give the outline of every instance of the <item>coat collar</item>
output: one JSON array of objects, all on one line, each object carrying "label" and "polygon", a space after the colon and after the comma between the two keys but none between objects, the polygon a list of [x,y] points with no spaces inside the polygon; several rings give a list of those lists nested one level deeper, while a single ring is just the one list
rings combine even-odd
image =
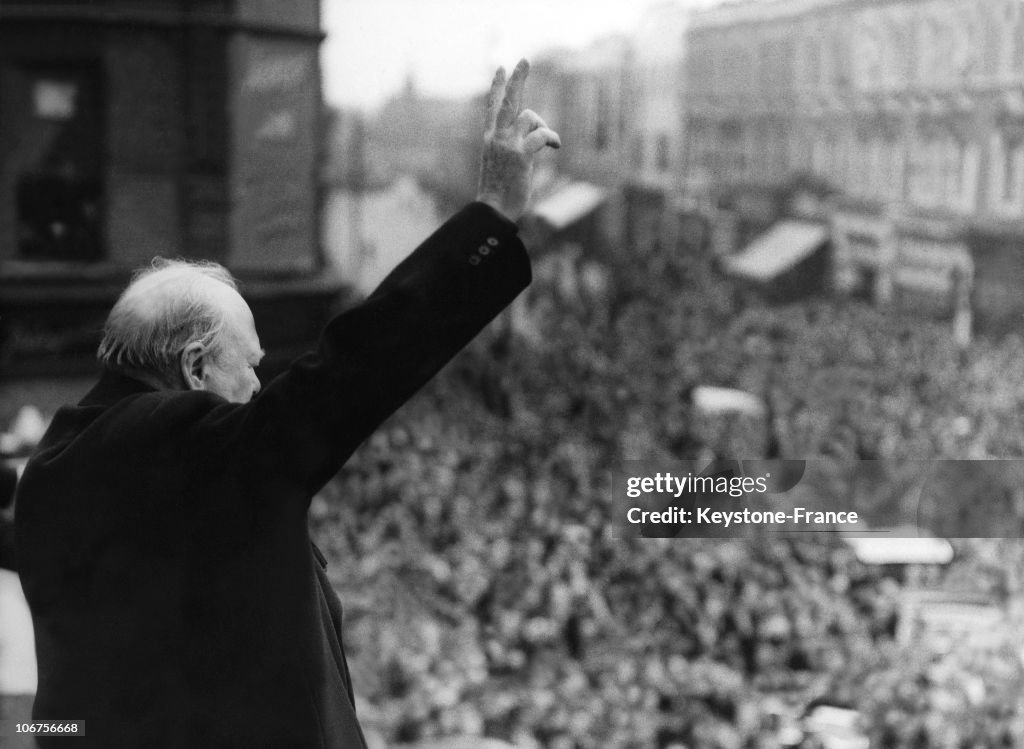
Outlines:
[{"label": "coat collar", "polygon": [[128,396],[148,392],[155,392],[156,388],[130,376],[117,372],[105,370],[97,383],[83,398],[79,403],[79,406],[111,405]]}]

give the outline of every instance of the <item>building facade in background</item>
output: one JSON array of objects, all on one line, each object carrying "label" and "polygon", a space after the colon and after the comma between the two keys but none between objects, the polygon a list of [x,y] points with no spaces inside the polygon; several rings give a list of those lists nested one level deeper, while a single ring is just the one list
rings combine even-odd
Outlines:
[{"label": "building facade in background", "polygon": [[935,302],[939,311],[974,310],[990,320],[1012,321],[1024,308],[1019,290],[1024,287],[1024,0],[740,0],[688,14],[672,4],[651,6],[632,36],[619,36],[574,53],[564,51],[540,58],[532,84],[565,141],[557,165],[568,179],[589,181],[608,191],[604,235],[641,256],[654,248],[707,248],[722,255],[742,251],[786,218],[826,224],[828,271],[819,286],[864,293],[881,302]]},{"label": "building facade in background", "polygon": [[[564,226],[555,227],[560,231],[571,229],[571,225],[585,220],[590,226],[584,234],[604,236],[606,242],[617,243],[622,236],[625,214],[623,191],[626,173],[630,123],[636,121],[630,109],[630,95],[633,47],[626,35],[614,35],[599,40],[580,51],[557,50],[537,57],[532,67],[527,94],[532,108],[543,114],[546,122],[560,134],[563,146],[556,154],[544,154],[538,164],[540,173],[556,164],[560,177],[550,187],[564,187],[565,180],[603,187],[609,198],[598,203],[591,200],[582,201],[578,207],[566,206]],[[545,179],[540,179],[538,199],[544,197]]]},{"label": "building facade in background", "polygon": [[612,36],[601,40],[566,59],[566,66],[562,71],[560,91],[564,113],[559,119],[559,126],[563,128],[567,147],[560,157],[560,166],[577,178],[612,185],[622,180],[628,145],[628,127],[634,113],[629,110],[632,67],[631,63],[632,49],[626,36]]},{"label": "building facade in background", "polygon": [[297,312],[307,299],[316,307],[338,285],[325,275],[319,240],[320,17],[318,0],[94,0],[74,3],[6,0],[0,4],[0,338],[0,365],[8,372],[26,369],[27,363],[91,353],[102,317],[132,269],[158,255],[211,259],[223,263],[240,276],[271,346],[286,346],[309,335],[310,310],[280,319],[281,306]]},{"label": "building facade in background", "polygon": [[377,174],[375,181],[392,183],[410,175],[439,197],[442,210],[451,213],[475,198],[482,150],[486,108],[484,96],[461,99],[449,99],[427,96],[418,90],[411,73],[402,91],[388,99],[372,117],[366,130],[366,158],[369,169]]},{"label": "building facade in background", "polygon": [[676,245],[679,235],[678,214],[682,208],[683,166],[685,88],[684,84],[686,36],[688,13],[675,2],[653,5],[643,16],[631,39],[632,50],[630,84],[627,90],[626,107],[629,113],[626,129],[624,188],[626,241],[641,252]]},{"label": "building facade in background", "polygon": [[1024,262],[1007,257],[1007,252],[1020,254],[1024,222],[1024,4],[1019,0],[793,0],[723,5],[694,15],[688,38],[685,170],[689,179],[718,195],[753,187],[776,188],[801,175],[822,180],[837,193],[832,212],[835,261],[845,284],[866,286],[884,302],[902,288],[962,295],[977,275],[976,301],[982,305],[1005,292],[992,287],[1012,276],[1017,295],[1024,280]]},{"label": "building facade in background", "polygon": [[865,0],[796,0],[724,6],[695,15],[690,35],[688,78],[689,167],[720,184],[751,182],[776,183],[794,173],[816,173],[853,198],[902,203],[915,210],[942,211],[953,215],[1024,219],[1024,5],[1018,0],[902,0],[884,3]]}]

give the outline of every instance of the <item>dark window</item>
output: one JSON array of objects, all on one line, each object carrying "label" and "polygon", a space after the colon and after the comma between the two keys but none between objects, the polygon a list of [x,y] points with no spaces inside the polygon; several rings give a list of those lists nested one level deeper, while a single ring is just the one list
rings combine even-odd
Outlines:
[{"label": "dark window", "polygon": [[202,27],[196,27],[189,30],[187,38],[188,50],[187,63],[188,103],[187,132],[188,162],[190,169],[195,172],[220,174],[225,171],[227,158],[227,83],[224,72],[228,69],[226,37],[219,30]]},{"label": "dark window", "polygon": [[101,257],[102,187],[102,135],[97,68],[80,64],[57,67],[24,67],[7,69],[3,77],[7,88],[0,102],[0,121],[5,121],[4,137],[10,138],[9,147],[0,154],[0,175],[13,190],[16,257],[27,260],[93,261]]},{"label": "dark window", "polygon": [[656,159],[658,171],[664,172],[669,169],[670,151],[669,137],[663,133],[658,136],[657,142]]},{"label": "dark window", "polygon": [[611,111],[611,98],[607,83],[599,80],[597,94],[597,119],[594,142],[595,150],[602,151],[609,145],[609,138],[610,120],[614,114]]}]

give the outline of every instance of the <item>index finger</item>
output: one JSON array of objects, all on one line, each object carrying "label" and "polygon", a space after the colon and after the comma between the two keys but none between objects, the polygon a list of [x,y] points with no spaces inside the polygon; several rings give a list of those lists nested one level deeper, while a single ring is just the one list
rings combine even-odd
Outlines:
[{"label": "index finger", "polygon": [[487,130],[493,130],[496,126],[499,111],[501,107],[504,95],[505,83],[505,71],[504,67],[499,67],[495,73],[488,96],[487,103],[487,121],[486,126]]}]

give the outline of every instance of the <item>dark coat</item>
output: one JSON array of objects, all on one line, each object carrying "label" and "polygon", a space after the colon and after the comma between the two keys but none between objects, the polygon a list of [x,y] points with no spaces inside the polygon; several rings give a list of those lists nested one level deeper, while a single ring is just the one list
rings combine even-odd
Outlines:
[{"label": "dark coat", "polygon": [[14,541],[14,530],[13,523],[10,518],[10,509],[13,503],[13,498],[18,479],[16,469],[0,460],[0,568],[11,570],[16,570],[16,561]]},{"label": "dark coat", "polygon": [[[479,202],[460,212],[398,266],[366,301],[330,321],[316,351],[297,360],[247,405],[232,404],[208,392],[157,391],[138,381],[109,372],[77,406],[61,409],[26,469],[18,493],[15,518],[21,578],[34,621],[40,675],[33,719],[85,720],[85,739],[74,739],[76,749],[129,747],[354,748],[366,746],[356,719],[341,637],[341,606],[324,573],[325,562],[308,534],[307,512],[312,496],[333,476],[361,442],[487,324],[530,282],[529,262],[513,224]],[[54,738],[51,745],[65,747],[67,738]]]}]

